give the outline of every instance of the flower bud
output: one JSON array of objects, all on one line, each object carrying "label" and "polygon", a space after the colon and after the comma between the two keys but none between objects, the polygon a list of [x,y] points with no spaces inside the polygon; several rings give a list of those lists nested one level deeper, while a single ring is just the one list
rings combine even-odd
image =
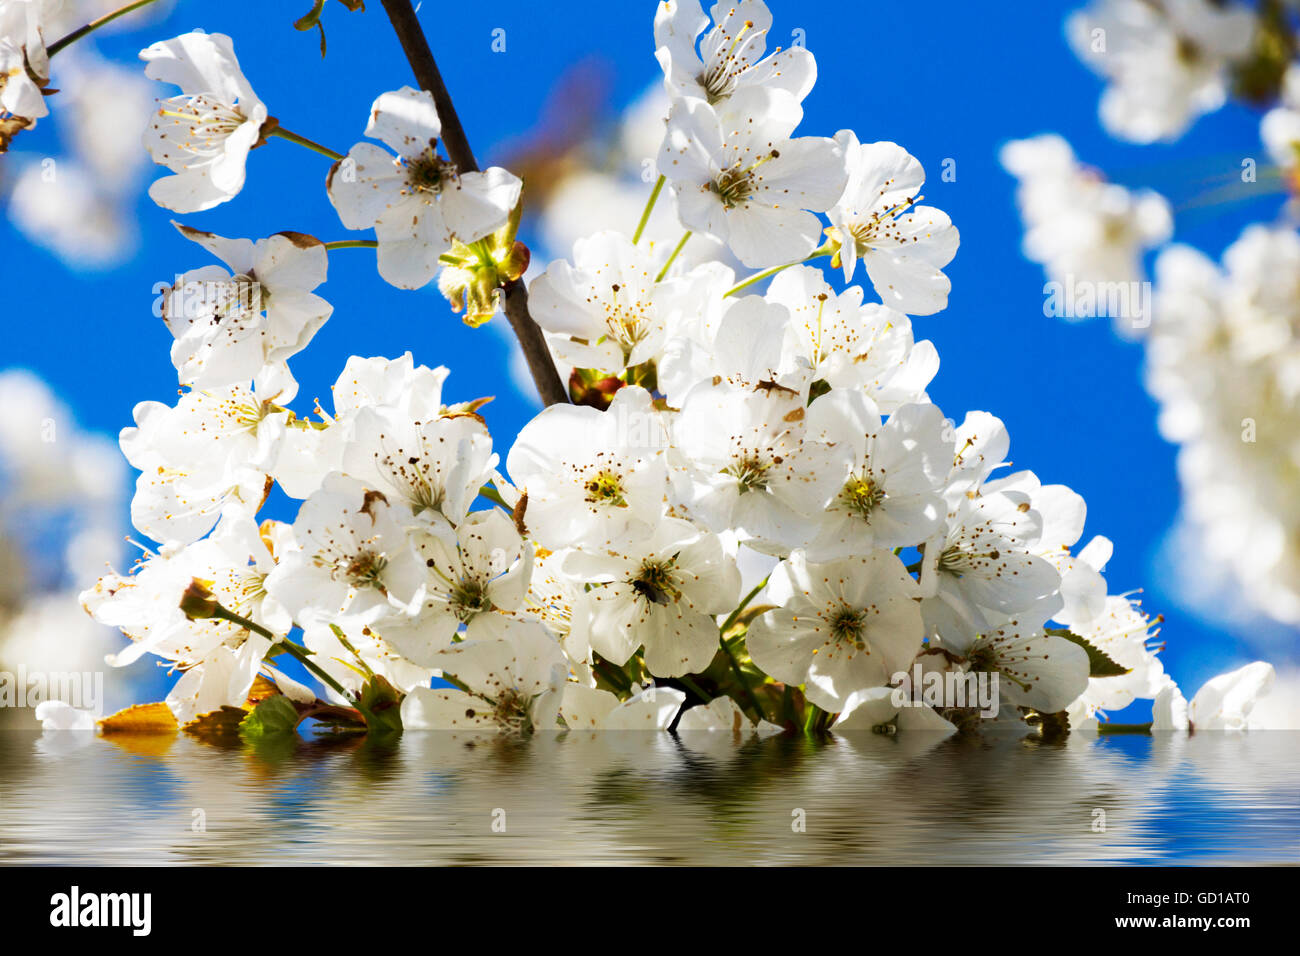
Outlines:
[{"label": "flower bud", "polygon": [[208,619],[214,617],[221,605],[210,589],[211,582],[194,578],[182,594],[179,607],[189,620]]}]

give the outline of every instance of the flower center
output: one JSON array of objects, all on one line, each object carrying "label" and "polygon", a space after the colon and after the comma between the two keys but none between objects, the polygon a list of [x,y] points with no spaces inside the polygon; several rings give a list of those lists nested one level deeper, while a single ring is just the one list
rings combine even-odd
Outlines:
[{"label": "flower center", "polygon": [[277,407],[269,400],[258,402],[250,395],[245,394],[223,399],[217,407],[216,415],[227,422],[232,430],[245,431],[256,434],[261,422],[275,411]]},{"label": "flower center", "polygon": [[839,609],[831,616],[829,623],[831,634],[836,641],[851,644],[861,651],[866,649],[866,644],[862,639],[862,635],[865,628],[862,611],[845,606]]},{"label": "flower center", "polygon": [[458,179],[458,169],[455,164],[440,158],[431,146],[418,157],[407,161],[407,184],[415,192],[439,194],[447,183],[454,182]]},{"label": "flower center", "polygon": [[464,578],[452,588],[449,602],[455,615],[461,622],[466,623],[481,612],[491,609],[493,605],[487,594],[486,585],[479,578]]},{"label": "flower center", "polygon": [[844,485],[839,496],[840,501],[847,510],[865,519],[869,518],[871,513],[886,497],[884,490],[876,485],[872,479],[853,475]]},{"label": "flower center", "polygon": [[774,149],[761,156],[748,166],[742,166],[738,163],[721,172],[718,176],[707,188],[718,196],[725,209],[729,210],[746,203],[751,196],[757,191],[758,185],[764,178],[756,172],[767,162],[779,158],[780,154],[778,150]]},{"label": "flower center", "polygon": [[1001,555],[997,549],[992,549],[986,552],[979,553],[966,549],[959,545],[951,545],[941,553],[937,562],[937,570],[959,576],[976,569],[978,559],[985,559],[996,562],[1000,559]]},{"label": "flower center", "polygon": [[193,96],[177,96],[162,102],[157,114],[166,125],[167,132],[162,135],[171,145],[185,152],[201,158],[208,157],[223,150],[226,139],[247,120],[237,107],[203,94]]},{"label": "flower center", "polygon": [[972,671],[979,672],[991,672],[997,670],[998,656],[994,645],[986,639],[981,638],[974,643],[967,655],[967,660]]},{"label": "flower center", "polygon": [[615,507],[627,507],[627,503],[624,497],[624,490],[620,476],[604,469],[591,478],[585,483],[584,488],[587,494],[586,501],[595,504],[603,504]]},{"label": "flower center", "polygon": [[650,561],[644,562],[637,577],[631,583],[635,593],[648,604],[670,605],[680,599],[682,593],[675,585],[675,578],[673,572],[675,565],[673,560],[655,562]]},{"label": "flower center", "polygon": [[531,699],[515,688],[506,688],[495,701],[492,713],[495,721],[505,732],[521,734],[527,733],[532,727],[530,708]]},{"label": "flower center", "polygon": [[1187,37],[1181,35],[1176,38],[1176,56],[1180,62],[1190,67],[1196,65],[1202,58],[1201,49],[1195,41]]},{"label": "flower center", "polygon": [[749,170],[736,167],[725,170],[711,186],[712,191],[716,193],[726,209],[732,209],[746,201],[753,192],[753,179]]},{"label": "flower center", "polygon": [[611,285],[611,296],[605,303],[605,324],[610,333],[623,349],[625,360],[637,344],[649,335],[651,327],[651,306],[647,303],[639,301],[629,295],[625,295],[620,299],[619,294],[624,288],[616,283]]},{"label": "flower center", "polygon": [[[750,67],[750,47],[757,42],[761,42],[766,30],[754,30],[753,20],[746,20],[729,45],[725,49],[720,45],[717,53],[697,79],[706,94],[707,101],[712,105],[734,92],[738,76]],[[725,40],[728,34],[725,20],[717,29]]]},{"label": "flower center", "polygon": [[[354,555],[345,557],[336,562],[332,569],[332,576],[337,577],[341,575],[351,586],[360,589],[372,588],[383,590],[381,579],[382,573],[387,563],[387,558],[370,550],[364,550]],[[317,558],[317,564],[324,564],[323,559]]]},{"label": "flower center", "polygon": [[753,490],[761,490],[766,488],[769,479],[767,473],[770,466],[756,456],[750,455],[736,461],[723,470],[723,474],[729,475],[737,480],[741,493]]}]

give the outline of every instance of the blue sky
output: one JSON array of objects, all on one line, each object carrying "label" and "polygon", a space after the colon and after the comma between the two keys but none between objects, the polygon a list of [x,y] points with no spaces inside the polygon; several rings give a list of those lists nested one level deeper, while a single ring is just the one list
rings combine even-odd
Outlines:
[{"label": "blue sky", "polygon": [[[819,62],[819,82],[807,101],[802,133],[827,135],[851,126],[863,141],[895,140],[917,156],[930,174],[925,201],[946,210],[962,232],[962,246],[948,271],[954,289],[947,312],[914,320],[916,335],[936,342],[942,365],[930,394],[951,419],[984,408],[1008,423],[1015,466],[1075,488],[1090,504],[1086,537],[1105,533],[1117,546],[1107,573],[1113,591],[1145,587],[1147,608],[1165,614],[1166,666],[1189,693],[1215,673],[1263,655],[1240,636],[1203,622],[1178,607],[1158,550],[1178,511],[1173,449],[1156,434],[1154,404],[1141,385],[1142,349],[1115,339],[1106,319],[1074,325],[1043,317],[1043,273],[1020,255],[1021,228],[1013,201],[1014,182],[997,164],[997,150],[1005,140],[1052,130],[1066,135],[1082,158],[1127,184],[1151,186],[1184,201],[1216,174],[1239,171],[1242,156],[1259,156],[1257,115],[1233,105],[1201,121],[1174,146],[1128,147],[1108,138],[1095,119],[1100,83],[1073,58],[1062,36],[1066,5],[1020,0],[999,4],[811,4],[772,0],[775,43],[799,29]],[[48,381],[86,427],[111,434],[131,422],[132,405],[144,399],[174,401],[176,376],[167,356],[170,336],[152,313],[153,287],[209,260],[169,226],[171,215],[142,197],[137,209],[142,245],[132,261],[108,273],[73,272],[0,221],[10,304],[0,367],[29,367]],[[558,78],[580,60],[604,62],[612,108],[628,104],[655,79],[651,0],[567,0],[561,5],[499,0],[491,4],[426,4],[421,17],[481,164],[533,129]],[[183,1],[164,21],[97,41],[105,56],[131,63],[141,46],[197,27],[231,34],[245,74],[282,125],[343,152],[360,137],[376,94],[414,82],[379,3],[359,14],[327,3],[328,57],[322,61],[315,34],[295,33],[290,23],[311,5],[244,0],[203,5]],[[335,252],[323,293],[336,307],[332,318],[294,365],[302,404],[327,393],[348,355],[415,353],[417,361],[451,367],[450,399],[497,395],[485,412],[502,453],[534,408],[532,396],[511,391],[504,337],[463,326],[433,289],[402,293],[379,280],[369,250]],[[255,238],[289,228],[329,240],[347,238],[324,193],[328,160],[284,141],[273,141],[250,156],[248,185],[233,202],[183,219],[199,229]],[[1280,199],[1274,197],[1177,214],[1178,237],[1216,256],[1253,220],[1272,218]],[[20,140],[23,151],[60,153],[56,117]],[[1265,652],[1276,661],[1295,657],[1295,635]],[[956,160],[956,181],[940,181],[941,163]],[[493,30],[505,29],[505,52],[492,52]]]}]

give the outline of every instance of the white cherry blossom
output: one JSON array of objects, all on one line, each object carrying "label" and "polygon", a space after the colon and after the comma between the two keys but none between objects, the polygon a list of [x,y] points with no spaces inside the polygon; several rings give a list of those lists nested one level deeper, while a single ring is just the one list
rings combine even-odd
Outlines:
[{"label": "white cherry blossom", "polygon": [[1241,731],[1250,729],[1250,714],[1259,698],[1266,695],[1275,678],[1275,670],[1269,663],[1257,661],[1211,679],[1202,686],[1189,704],[1177,686],[1170,680],[1155,698],[1152,731],[1188,730],[1216,730]]},{"label": "white cherry blossom", "polygon": [[512,613],[521,609],[528,587],[534,556],[533,545],[522,539],[512,520],[499,509],[472,513],[453,530],[445,525],[419,529],[414,536],[415,547],[427,573],[424,606],[413,616],[378,625],[379,632],[413,661],[424,664],[453,641],[461,624],[467,626],[467,637],[479,640],[500,636]]},{"label": "white cherry blossom", "polygon": [[433,279],[440,266],[438,257],[450,251],[454,240],[469,244],[502,227],[520,198],[521,180],[498,166],[481,172],[463,171],[436,153],[441,124],[431,94],[404,87],[377,97],[364,135],[384,142],[397,156],[372,143],[358,143],[332,168],[328,183],[329,196],[345,228],[357,230],[374,228],[378,243],[378,270],[385,281],[402,288],[419,288]]},{"label": "white cherry blossom", "polygon": [[265,541],[249,519],[235,511],[225,516],[213,536],[183,547],[170,546],[143,559],[128,576],[108,575],[80,596],[84,607],[98,622],[119,628],[133,643],[107,660],[114,666],[127,666],[147,654],[157,655],[185,673],[165,699],[178,721],[183,723],[224,706],[241,706],[273,642],[265,636],[229,621],[208,619],[190,620],[181,609],[181,597],[194,580],[202,580],[215,598],[230,611],[277,634],[286,634],[293,623],[284,607],[266,593],[265,580],[274,562]]},{"label": "white cherry blossom", "polygon": [[821,137],[790,138],[803,115],[797,99],[786,91],[762,87],[752,87],[740,90],[715,107],[702,100],[679,100],[673,105],[658,165],[676,193],[681,221],[686,228],[722,238],[745,266],[763,268],[802,259],[814,251],[823,228],[816,213],[828,210],[841,197],[847,177],[842,148],[835,141]]},{"label": "white cherry blossom", "polygon": [[193,32],[151,45],[140,53],[149,78],[180,87],[180,94],[161,101],[155,117],[145,133],[144,144],[155,162],[168,168],[172,174],[152,183],[148,194],[158,205],[182,214],[206,210],[232,199],[244,187],[247,153],[258,142],[269,113],[241,71],[230,36]]},{"label": "white cherry blossom", "polygon": [[831,712],[841,711],[852,692],[883,685],[895,673],[909,666],[921,646],[923,626],[914,582],[895,555],[879,551],[820,564],[809,562],[801,551],[796,551],[773,572],[765,590],[766,602],[776,606],[758,617],[748,630],[747,645],[754,662],[775,679],[804,687],[809,701]]},{"label": "white cherry blossom", "polygon": [[1151,303],[1144,298],[1142,255],[1169,239],[1173,229],[1172,211],[1166,199],[1150,189],[1131,190],[1107,180],[1099,171],[1079,164],[1070,145],[1058,135],[1046,135],[1007,143],[1001,153],[1001,164],[1019,180],[1016,197],[1025,229],[1023,252],[1028,259],[1041,263],[1054,286],[1043,291],[1053,293],[1044,310],[1072,321],[1109,314],[1118,333],[1127,336],[1138,334],[1151,323]]},{"label": "white cherry blossom", "polygon": [[934,405],[904,405],[882,424],[874,405],[859,391],[835,389],[817,399],[808,410],[809,431],[825,443],[846,448],[850,453],[840,477],[840,487],[826,506],[816,532],[805,548],[808,559],[820,562],[881,549],[920,545],[943,527],[947,507],[941,495],[953,456],[951,439],[945,437],[946,420]]},{"label": "white cherry blossom", "polygon": [[1029,497],[1013,490],[962,498],[948,512],[946,529],[926,543],[921,577],[922,603],[928,634],[962,654],[973,639],[999,620],[1019,611],[1025,620],[1037,615],[1040,625],[1062,606],[1059,594],[1060,576],[1053,564],[1033,553],[1042,535],[1042,517],[1030,507]]},{"label": "white cherry blossom", "polygon": [[956,732],[956,727],[928,705],[917,703],[900,707],[895,702],[895,687],[875,687],[855,691],[849,694],[832,728],[833,733],[860,732],[877,732],[879,728],[888,727],[899,733],[926,732],[948,736]]},{"label": "white cherry blossom", "polygon": [[40,86],[31,76],[48,81],[49,62],[42,33],[42,17],[45,0],[8,0],[0,6],[0,112],[33,121],[49,114]]},{"label": "white cherry blossom", "polygon": [[914,343],[911,323],[906,315],[877,303],[863,303],[862,287],[851,286],[837,295],[816,268],[797,265],[775,276],[764,297],[767,301],[785,306],[790,316],[786,340],[783,345],[787,368],[792,358],[797,365],[812,367],[811,378],[834,387],[864,389],[885,413],[891,413],[903,403],[927,401],[925,390],[938,370],[938,354],[929,342]]},{"label": "white cherry blossom", "polygon": [[140,473],[131,507],[132,521],[136,528],[158,541],[192,542],[210,530],[226,505],[238,506],[249,514],[255,512],[268,491],[268,475],[286,426],[287,414],[272,401],[241,385],[185,392],[173,408],[158,402],[142,402],[134,408],[135,427],[124,428],[119,438],[123,453]]},{"label": "white cherry blossom", "polygon": [[466,641],[447,649],[436,658],[441,673],[454,679],[463,687],[442,688],[414,687],[400,705],[404,730],[447,730],[452,729],[516,733],[526,729],[543,731],[560,729],[558,718],[566,668],[563,652],[553,638],[539,623],[511,621],[499,638],[483,641]]},{"label": "white cherry blossom", "polygon": [[801,102],[816,82],[816,64],[811,52],[802,47],[776,48],[770,56],[764,56],[772,23],[772,16],[763,0],[717,0],[706,18],[698,0],[663,0],[656,11],[654,29],[656,56],[665,73],[665,88],[673,97],[694,97],[716,104],[744,88],[765,87],[784,90]]},{"label": "white cherry blossom", "polygon": [[674,688],[650,686],[622,700],[611,692],[568,682],[564,689],[559,713],[569,730],[622,730],[667,731],[677,717],[686,694]]},{"label": "white cherry blossom", "polygon": [[427,573],[402,522],[400,511],[380,492],[337,474],[327,479],[321,489],[304,502],[293,525],[294,544],[267,578],[266,589],[302,625],[318,622],[373,624],[387,616],[414,613],[425,597]]},{"label": "white cherry blossom", "polygon": [[674,677],[699,672],[708,666],[719,646],[719,631],[713,616],[730,612],[739,596],[740,578],[732,559],[724,553],[719,539],[680,519],[668,518],[659,523],[651,536],[618,552],[587,553],[575,550],[566,554],[564,572],[593,585],[574,608],[573,630],[586,638],[591,648],[613,664],[622,665],[643,645],[646,665],[656,677]]},{"label": "white cherry blossom", "polygon": [[1156,642],[1156,622],[1147,616],[1136,601],[1126,596],[1110,596],[1105,599],[1103,611],[1083,625],[1072,625],[1071,630],[1129,672],[1122,675],[1090,678],[1086,691],[1079,696],[1071,707],[1071,727],[1078,727],[1098,713],[1121,710],[1137,699],[1154,700],[1169,679],[1157,654],[1162,646]]},{"label": "white cherry blossom", "polygon": [[498,461],[486,428],[477,414],[441,412],[426,420],[413,420],[408,413],[394,406],[360,408],[345,427],[348,435],[343,446],[342,471],[384,492],[394,504],[403,503],[414,515],[438,513],[454,524],[464,520],[481,487],[490,479]]},{"label": "white cherry blossom", "polygon": [[668,476],[665,461],[668,436],[647,390],[632,385],[618,390],[605,412],[590,407],[559,405],[548,407],[521,430],[507,460],[508,471],[520,489],[528,495],[525,520],[530,531],[543,546],[553,550],[572,546],[615,547],[630,534],[647,534],[663,515]]},{"label": "white cherry blossom", "polygon": [[753,734],[763,737],[784,732],[782,728],[765,720],[755,721],[750,719],[730,696],[721,696],[705,704],[698,704],[682,712],[676,728],[678,734],[689,734],[703,732],[727,734],[736,739],[741,739]]},{"label": "white cherry blossom", "polygon": [[261,392],[281,384],[279,401],[288,402],[297,391],[286,365],[288,359],[304,349],[332,312],[332,306],[311,291],[326,279],[327,254],[321,241],[300,233],[279,233],[258,241],[225,238],[175,223],[180,232],[222,260],[231,272],[212,265],[185,273],[166,291],[162,306],[163,319],[176,340],[171,354],[182,384],[202,388],[244,383],[257,379]]},{"label": "white cherry blossom", "polygon": [[573,248],[573,264],[557,259],[530,287],[530,308],[539,326],[558,335],[553,339],[557,358],[575,367],[598,369],[613,374],[648,361],[662,349],[666,323],[660,304],[671,288],[654,282],[660,267],[650,250],[634,246],[628,238],[617,232],[602,232],[578,241]]},{"label": "white cherry blossom", "polygon": [[1064,710],[1088,688],[1089,664],[1086,652],[1081,646],[1063,637],[1047,633],[1037,624],[1012,618],[990,628],[970,645],[965,654],[973,671],[997,673],[1001,707],[1027,707],[1046,714],[1054,714]]},{"label": "white cherry blossom", "polygon": [[1216,0],[1169,0],[1156,4],[1140,0],[1095,0],[1087,8],[1072,15],[1067,22],[1067,36],[1078,57],[1109,82],[1100,102],[1101,123],[1114,135],[1138,143],[1177,139],[1198,116],[1221,108],[1228,92],[1228,66],[1248,54],[1255,29],[1255,13],[1250,7],[1236,2],[1221,3]]},{"label": "white cherry blossom", "polygon": [[781,554],[806,542],[815,530],[817,517],[842,485],[842,477],[852,452],[845,446],[832,446],[808,436],[806,399],[782,386],[747,389],[705,386],[690,393],[673,427],[674,444],[684,457],[686,479],[692,487],[689,512],[713,530],[735,529],[752,548]]},{"label": "white cherry blossom", "polygon": [[930,315],[946,307],[951,284],[942,270],[955,256],[960,236],[947,215],[936,208],[916,205],[925,176],[920,162],[896,144],[888,142],[861,144],[852,130],[844,130],[835,136],[848,164],[848,181],[842,196],[829,213],[833,237],[841,243],[839,257],[846,281],[851,281],[857,262],[861,260],[877,294],[887,306],[912,315]]}]

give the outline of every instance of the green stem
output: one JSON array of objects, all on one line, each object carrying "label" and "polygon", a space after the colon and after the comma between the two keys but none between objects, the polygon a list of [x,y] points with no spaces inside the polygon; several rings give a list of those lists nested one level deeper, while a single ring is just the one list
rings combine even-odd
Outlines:
[{"label": "green stem", "polygon": [[688,241],[693,233],[688,230],[683,236],[656,277],[655,282],[663,281],[667,274],[669,269]]},{"label": "green stem", "polygon": [[316,142],[286,129],[278,124],[267,130],[267,135],[279,137],[312,150],[336,161],[344,159],[343,155]]},{"label": "green stem", "polygon": [[136,0],[104,15],[71,32],[54,43],[46,47],[47,56],[51,57],[72,43],[102,26],[130,12],[154,2],[154,0]]},{"label": "green stem", "polygon": [[720,644],[730,663],[732,669],[757,715],[760,720],[766,719],[766,714],[744,674],[735,655],[724,639],[720,638]]},{"label": "green stem", "polygon": [[280,648],[286,651],[300,662],[319,679],[338,693],[345,699],[350,699],[350,695],[338,682],[309,659],[310,652],[285,638],[280,638],[264,627],[227,609],[218,604],[211,616],[216,619],[224,620],[270,639]]},{"label": "green stem", "polygon": [[340,240],[324,243],[325,250],[331,250],[350,248],[377,248],[377,240],[370,240],[359,239],[357,240]]},{"label": "green stem", "polygon": [[479,495],[485,498],[509,512],[513,513],[513,509],[508,505],[494,484],[489,483],[482,486],[479,491]]},{"label": "green stem", "polygon": [[330,627],[336,638],[345,649],[350,652],[368,680],[373,680],[375,676],[374,672],[364,660],[359,653],[346,636],[345,632],[337,624],[329,624]]},{"label": "green stem", "polygon": [[285,639],[278,643],[320,680],[340,695],[344,700],[349,700],[353,697],[331,676],[309,659],[310,652],[296,644]]},{"label": "green stem", "polygon": [[805,702],[806,706],[803,730],[805,736],[813,736],[816,721],[820,712],[818,708],[809,702]]},{"label": "green stem", "polygon": [[604,678],[605,682],[621,693],[628,693],[631,689],[631,680],[622,669],[603,658],[594,661],[593,668],[596,674]]},{"label": "green stem", "polygon": [[703,702],[707,704],[712,699],[688,676],[684,675],[676,679],[693,693]]},{"label": "green stem", "polygon": [[773,267],[759,272],[731,288],[723,295],[727,297],[732,296],[750,286],[774,275],[792,266],[812,261],[832,254],[832,250],[828,244],[820,247],[801,260]]},{"label": "green stem", "polygon": [[760,582],[745,596],[737,607],[728,617],[720,627],[720,633],[725,636],[726,632],[728,632],[740,615],[768,582],[768,577],[766,577]]},{"label": "green stem", "polygon": [[666,181],[665,176],[660,175],[648,200],[632,238],[633,245],[638,244]]}]

